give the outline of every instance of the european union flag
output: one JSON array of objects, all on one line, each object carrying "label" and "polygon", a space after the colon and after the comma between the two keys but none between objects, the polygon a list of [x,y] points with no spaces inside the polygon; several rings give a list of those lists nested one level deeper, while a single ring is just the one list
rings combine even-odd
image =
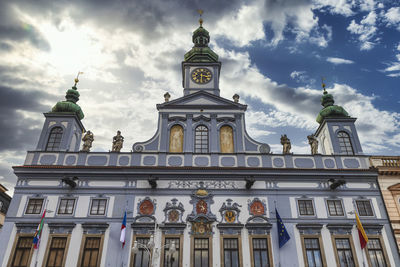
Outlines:
[{"label": "european union flag", "polygon": [[278,212],[276,208],[275,209],[277,221],[277,227],[279,242],[279,248],[283,247],[286,243],[287,242],[289,241],[290,237],[286,229]]}]

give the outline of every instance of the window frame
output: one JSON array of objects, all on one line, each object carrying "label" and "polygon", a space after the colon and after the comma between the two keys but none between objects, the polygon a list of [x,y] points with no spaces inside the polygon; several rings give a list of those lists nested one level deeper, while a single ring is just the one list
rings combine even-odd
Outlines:
[{"label": "window frame", "polygon": [[99,252],[97,258],[97,262],[99,267],[101,264],[101,262],[103,250],[104,234],[83,234],[81,243],[79,255],[77,265],[77,267],[81,267],[84,254],[84,248],[86,241],[87,238],[96,237],[100,237],[100,241]]},{"label": "window frame", "polygon": [[354,263],[356,267],[359,267],[358,259],[355,248],[352,236],[351,234],[343,235],[337,234],[335,234],[331,236],[333,248],[334,248],[335,257],[337,265],[339,266],[340,262],[339,261],[339,257],[338,250],[336,244],[336,239],[349,239],[350,248],[353,258]]},{"label": "window frame", "polygon": [[66,259],[68,254],[68,250],[71,236],[71,234],[50,234],[48,239],[47,242],[46,251],[44,256],[43,261],[42,267],[47,267],[48,261],[50,259],[48,259],[50,252],[51,245],[53,238],[61,237],[65,237],[67,238],[63,256],[62,266],[65,266]]},{"label": "window frame", "polygon": [[319,246],[321,255],[322,263],[323,266],[327,266],[324,248],[322,239],[321,234],[304,234],[306,235],[301,235],[301,240],[303,256],[304,264],[305,267],[309,267],[309,266],[306,253],[306,249],[304,240],[307,239],[318,239],[319,241]]},{"label": "window frame", "polygon": [[[296,200],[297,204],[297,209],[299,218],[300,217],[316,217],[316,211],[314,201],[312,198],[297,198]],[[312,206],[313,210],[313,214],[301,214],[300,209],[299,201],[311,201]]]},{"label": "window frame", "polygon": [[179,262],[178,266],[184,266],[182,265],[183,255],[183,240],[184,236],[181,234],[175,234],[177,235],[169,234],[163,234],[162,236],[162,240],[160,258],[161,259],[160,266],[162,267],[164,266],[164,262],[165,244],[166,239],[171,238],[179,238]]},{"label": "window frame", "polygon": [[237,239],[238,243],[238,256],[239,262],[238,266],[241,267],[243,266],[242,248],[242,244],[241,235],[233,235],[221,234],[220,237],[220,251],[221,267],[225,267],[224,248],[224,240],[227,239]]},{"label": "window frame", "polygon": [[194,240],[199,238],[200,239],[205,238],[203,239],[208,239],[209,248],[208,249],[209,257],[208,261],[209,263],[209,267],[212,267],[213,261],[213,251],[212,236],[210,235],[192,235],[191,238],[191,251],[190,256],[191,254],[190,261],[190,266],[194,266],[194,258],[195,260],[194,253],[195,250],[194,245]]},{"label": "window frame", "polygon": [[[363,217],[374,217],[376,216],[375,213],[373,205],[371,199],[355,199],[355,203],[354,201],[355,207],[357,211],[358,216]],[[372,212],[372,215],[364,215],[360,214],[359,208],[358,207],[357,202],[369,202],[370,207]]]},{"label": "window frame", "polygon": [[[352,139],[351,141],[351,135],[347,132],[342,129],[341,129],[336,132],[336,137],[338,141],[339,149],[339,154],[344,155],[355,155]],[[338,135],[342,133],[343,133],[348,137],[349,145],[350,143],[351,152],[350,154],[347,148],[349,147],[346,144],[346,142],[343,142],[344,146],[346,149],[346,151],[342,151],[341,141],[339,141],[346,138]]]},{"label": "window frame", "polygon": [[14,265],[12,265],[15,255],[17,247],[18,242],[20,238],[22,238],[27,237],[32,238],[31,247],[29,253],[28,262],[27,267],[29,267],[30,266],[32,262],[32,258],[34,250],[33,241],[34,234],[30,233],[29,234],[17,233],[15,237],[15,239],[12,248],[9,258],[8,262],[7,267],[11,267]]},{"label": "window frame", "polygon": [[[210,137],[209,133],[210,133],[209,127],[208,127],[204,124],[199,124],[195,126],[194,131],[194,149],[193,153],[196,154],[209,154],[210,152]],[[199,127],[203,127],[207,130],[205,131],[198,131],[201,132],[199,133],[206,132],[207,140],[207,144],[206,142],[207,147],[206,152],[200,151],[200,152],[196,150],[197,148],[197,130]],[[204,143],[200,142],[200,150],[203,150],[202,146],[204,145],[202,144]],[[198,136],[202,137],[205,135],[200,135]],[[202,141],[202,139],[199,140]]]},{"label": "window frame", "polygon": [[[376,234],[374,235],[367,235],[368,239],[378,239],[380,243],[382,251],[383,251],[383,256],[386,263],[386,266],[389,267],[391,266],[387,252],[385,244],[382,236],[380,235],[376,235]],[[365,251],[367,259],[368,265],[371,266],[372,266],[370,259],[368,247],[368,243],[366,247],[365,246],[366,251]]]},{"label": "window frame", "polygon": [[[45,151],[49,152],[53,152],[60,151],[61,144],[63,140],[63,137],[65,129],[59,125],[56,125],[50,129],[46,144]],[[55,142],[53,142],[52,148],[50,151],[49,147],[49,143],[53,130],[57,129],[55,128],[61,129],[61,137],[59,142],[58,145],[57,149],[54,149],[54,146]],[[55,133],[56,135],[60,133]]]},{"label": "window frame", "polygon": [[[88,216],[105,217],[107,217],[109,203],[110,199],[107,197],[92,197],[90,200],[90,202],[88,212]],[[106,202],[104,213],[105,214],[92,214],[91,212],[94,199],[95,200],[105,200]]]},{"label": "window frame", "polygon": [[266,235],[261,235],[255,234],[253,235],[249,235],[250,253],[251,267],[254,267],[254,262],[253,243],[253,239],[267,239],[267,247],[268,251],[267,251],[269,262],[269,266],[273,267],[273,260],[272,253],[271,238],[270,234]]},{"label": "window frame", "polygon": [[[132,251],[132,249],[137,238],[148,238],[150,241],[151,234],[137,234],[133,233],[133,236],[130,251]],[[129,266],[132,267],[134,266],[135,258],[136,253],[131,252],[130,255],[130,262]],[[149,250],[151,255],[153,255],[153,251],[151,250]],[[151,262],[149,261],[149,267],[151,267]],[[155,244],[155,247],[157,247],[157,244]],[[149,260],[151,260],[152,258],[151,256]],[[145,252],[146,253],[147,253],[146,249]]]},{"label": "window frame", "polygon": [[[346,213],[345,208],[343,202],[343,200],[338,198],[327,198],[329,199],[325,199],[326,209],[327,207],[327,213],[329,217],[340,218],[346,217]],[[341,215],[331,215],[330,212],[329,204],[327,203],[330,201],[339,201],[342,208],[342,210],[343,214]]]},{"label": "window frame", "polygon": [[[60,197],[58,202],[57,209],[57,215],[64,216],[74,216],[76,208],[77,202],[77,198],[75,197]],[[74,200],[73,209],[72,208],[72,213],[69,214],[65,213],[59,213],[61,204],[62,199],[63,200]]]},{"label": "window frame", "polygon": [[[37,216],[42,214],[43,212],[44,206],[44,202],[45,204],[46,198],[44,197],[28,197],[27,201],[26,202],[25,210],[24,211],[24,215],[33,216]],[[29,206],[29,202],[32,200],[38,200],[41,199],[42,201],[41,209],[40,209],[39,213],[27,213],[28,208]]]}]

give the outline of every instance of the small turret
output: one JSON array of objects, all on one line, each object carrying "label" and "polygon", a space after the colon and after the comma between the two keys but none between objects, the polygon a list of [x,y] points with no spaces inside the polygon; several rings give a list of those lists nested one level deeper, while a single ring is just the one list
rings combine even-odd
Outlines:
[{"label": "small turret", "polygon": [[203,25],[203,20],[201,16],[204,12],[201,10],[199,10],[200,17],[199,22],[200,26],[193,33],[192,40],[195,46],[191,50],[184,55],[184,62],[218,62],[218,55],[208,47],[210,40],[210,36],[207,30],[203,28],[202,23]]},{"label": "small turret", "polygon": [[326,91],[324,82],[323,84],[322,82],[322,86],[324,90],[323,95],[321,99],[321,104],[324,108],[320,111],[316,119],[316,121],[320,124],[323,122],[324,118],[340,118],[349,117],[348,113],[347,112],[343,107],[336,105],[334,105],[334,100],[333,96]]},{"label": "small turret", "polygon": [[[314,135],[318,142],[322,154],[331,154],[354,155],[362,154],[362,150],[355,125],[356,118],[350,117],[346,110],[342,107],[334,104],[334,99],[332,95],[327,92],[323,81],[322,80],[323,94],[321,100],[321,104],[324,108],[319,113],[316,120],[320,125]],[[315,146],[314,151],[319,151]]]},{"label": "small turret", "polygon": [[66,101],[59,101],[52,109],[51,113],[75,113],[81,121],[84,117],[84,114],[79,105],[76,104],[77,101],[79,101],[79,97],[80,95],[78,91],[76,86],[79,81],[78,77],[81,72],[79,72],[77,77],[75,79],[75,83],[72,87],[71,89],[67,90],[65,98],[66,98]]}]

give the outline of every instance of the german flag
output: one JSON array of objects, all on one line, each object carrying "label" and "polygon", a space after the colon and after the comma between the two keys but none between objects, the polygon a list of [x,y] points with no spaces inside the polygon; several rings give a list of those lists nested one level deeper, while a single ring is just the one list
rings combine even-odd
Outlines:
[{"label": "german flag", "polygon": [[366,246],[368,241],[368,238],[365,232],[361,222],[357,214],[358,213],[355,213],[357,224],[358,233],[361,247],[363,250]]}]

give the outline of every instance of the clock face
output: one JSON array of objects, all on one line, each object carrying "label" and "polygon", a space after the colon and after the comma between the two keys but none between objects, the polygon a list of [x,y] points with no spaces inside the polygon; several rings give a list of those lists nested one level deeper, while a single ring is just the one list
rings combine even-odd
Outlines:
[{"label": "clock face", "polygon": [[192,80],[196,83],[201,84],[205,84],[211,81],[212,77],[212,74],[210,70],[206,68],[197,68],[192,71],[191,76]]}]

